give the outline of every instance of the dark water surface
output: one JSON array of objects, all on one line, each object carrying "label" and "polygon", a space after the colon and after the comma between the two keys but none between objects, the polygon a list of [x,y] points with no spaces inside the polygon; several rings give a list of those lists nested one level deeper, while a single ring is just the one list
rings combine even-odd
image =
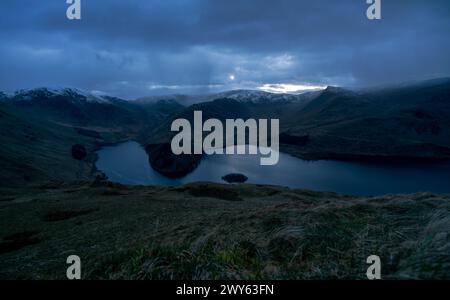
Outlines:
[{"label": "dark water surface", "polygon": [[260,166],[260,155],[223,155],[205,156],[197,169],[182,179],[169,179],[153,170],[149,164],[146,152],[138,143],[130,141],[125,143],[103,148],[97,152],[99,158],[96,164],[98,169],[104,172],[111,181],[134,185],[179,185],[199,181],[207,181],[223,183],[222,176],[232,173],[242,173],[249,178],[248,183],[279,185],[297,188],[361,195],[379,195],[391,193],[406,193],[421,192],[450,193],[450,163],[383,164],[333,161],[305,161],[281,152],[279,162],[276,166]]}]

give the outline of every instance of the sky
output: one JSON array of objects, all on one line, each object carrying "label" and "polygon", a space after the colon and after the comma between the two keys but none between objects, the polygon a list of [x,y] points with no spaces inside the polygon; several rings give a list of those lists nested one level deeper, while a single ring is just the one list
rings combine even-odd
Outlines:
[{"label": "sky", "polygon": [[0,90],[9,92],[19,89],[42,87],[70,87],[96,93],[104,93],[128,99],[161,94],[201,94],[236,89],[258,89],[276,92],[294,92],[332,85],[348,87],[365,87],[450,76],[450,0],[381,0],[382,20],[368,20],[366,16],[366,0],[129,0],[81,0],[81,20],[68,20],[66,16],[68,5],[65,0],[0,0]]}]

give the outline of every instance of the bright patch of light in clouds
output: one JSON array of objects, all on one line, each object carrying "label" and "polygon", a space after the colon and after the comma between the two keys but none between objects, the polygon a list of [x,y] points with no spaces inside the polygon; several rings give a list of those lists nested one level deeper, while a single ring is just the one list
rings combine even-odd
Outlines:
[{"label": "bright patch of light in clouds", "polygon": [[229,79],[230,81],[234,81],[235,79],[235,75],[231,74],[230,76],[229,74]]},{"label": "bright patch of light in clouds", "polygon": [[278,56],[269,56],[264,59],[265,64],[269,69],[273,71],[277,71],[286,70],[295,66],[295,60],[294,56],[286,54]]},{"label": "bright patch of light in clouds", "polygon": [[263,85],[258,87],[258,89],[268,92],[275,93],[300,93],[310,91],[325,89],[327,87],[325,86],[316,85],[294,84],[265,84]]}]

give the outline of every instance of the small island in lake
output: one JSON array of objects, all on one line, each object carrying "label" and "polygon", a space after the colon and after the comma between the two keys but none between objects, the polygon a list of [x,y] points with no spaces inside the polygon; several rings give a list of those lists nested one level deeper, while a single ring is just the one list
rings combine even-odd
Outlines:
[{"label": "small island in lake", "polygon": [[248,177],[242,174],[238,174],[237,173],[233,174],[229,174],[222,177],[222,179],[228,183],[245,183],[248,179]]}]

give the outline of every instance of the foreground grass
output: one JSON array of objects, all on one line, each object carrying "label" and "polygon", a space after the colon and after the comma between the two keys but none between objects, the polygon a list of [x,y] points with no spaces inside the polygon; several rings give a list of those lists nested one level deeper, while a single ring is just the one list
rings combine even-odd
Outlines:
[{"label": "foreground grass", "polygon": [[375,253],[382,258],[382,276],[386,279],[450,279],[450,197],[430,194],[400,195],[371,198],[363,198],[266,186],[240,185],[194,184],[176,188],[150,187],[129,187],[112,184],[79,183],[70,185],[61,185],[2,190],[3,199],[0,203],[0,278],[48,279],[65,278],[66,258],[73,253],[81,257],[84,279],[365,279],[367,257]]}]

